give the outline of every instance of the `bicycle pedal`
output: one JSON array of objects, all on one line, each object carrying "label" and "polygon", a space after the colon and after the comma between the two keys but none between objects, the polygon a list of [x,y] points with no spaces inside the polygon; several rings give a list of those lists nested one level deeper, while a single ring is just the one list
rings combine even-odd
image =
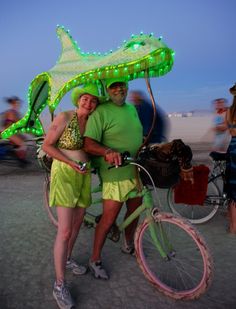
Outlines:
[{"label": "bicycle pedal", "polygon": [[84,226],[86,226],[88,228],[93,228],[94,226],[94,224],[85,220],[84,221]]}]

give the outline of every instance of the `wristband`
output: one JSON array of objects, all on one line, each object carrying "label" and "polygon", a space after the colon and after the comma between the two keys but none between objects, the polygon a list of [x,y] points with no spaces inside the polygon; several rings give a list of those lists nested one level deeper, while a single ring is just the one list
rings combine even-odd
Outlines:
[{"label": "wristband", "polygon": [[106,150],[104,154],[104,157],[106,157],[106,155],[114,151],[110,148],[109,148],[107,149]]}]

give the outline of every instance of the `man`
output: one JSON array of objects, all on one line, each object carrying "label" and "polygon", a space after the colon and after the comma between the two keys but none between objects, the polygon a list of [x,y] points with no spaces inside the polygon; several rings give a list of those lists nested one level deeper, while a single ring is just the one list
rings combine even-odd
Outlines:
[{"label": "man", "polygon": [[[130,101],[134,104],[137,110],[141,123],[143,127],[143,133],[145,137],[147,137],[152,125],[153,117],[154,113],[152,105],[150,101],[142,91],[134,90],[135,91],[131,91],[129,97]],[[168,136],[167,138],[169,126],[168,119],[163,110],[158,106],[156,106],[156,119],[154,127],[148,143],[158,143],[167,142],[168,138]]]},{"label": "man", "polygon": [[[118,78],[116,79],[110,79],[106,80],[106,89],[110,99],[107,103],[99,105],[92,115],[89,118],[86,127],[84,144],[85,150],[91,154],[98,156],[97,163],[102,182],[103,212],[101,219],[96,228],[93,251],[89,264],[90,269],[96,278],[108,279],[109,277],[106,271],[101,264],[101,251],[105,242],[106,236],[117,217],[124,202],[126,202],[127,210],[125,217],[129,216],[141,203],[142,199],[139,188],[136,170],[133,165],[129,165],[117,168],[108,169],[109,165],[121,166],[121,153],[128,150],[131,156],[135,156],[139,148],[142,144],[142,127],[136,109],[132,105],[125,102],[128,90],[128,85],[124,78]],[[128,226],[125,232],[123,252],[132,254],[134,253],[133,236],[138,222],[138,218],[133,223]]]}]

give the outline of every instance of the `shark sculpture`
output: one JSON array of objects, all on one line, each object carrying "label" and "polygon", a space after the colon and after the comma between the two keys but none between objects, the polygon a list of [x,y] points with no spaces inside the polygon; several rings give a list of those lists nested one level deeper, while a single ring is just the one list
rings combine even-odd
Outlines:
[{"label": "shark sculpture", "polygon": [[130,41],[124,41],[122,45],[114,52],[111,51],[105,54],[97,53],[83,53],[71,36],[68,30],[61,26],[57,26],[57,34],[61,42],[62,50],[60,57],[55,66],[48,71],[37,75],[32,81],[29,87],[28,96],[28,110],[24,117],[1,133],[2,138],[7,138],[16,133],[28,133],[40,136],[45,134],[41,123],[39,117],[44,108],[48,105],[50,112],[53,113],[63,96],[69,91],[76,86],[92,82],[98,84],[102,93],[103,81],[109,78],[118,77],[125,77],[128,81],[139,78],[150,77],[157,77],[162,76],[169,72],[172,68],[174,60],[174,51],[165,45],[161,37],[157,38],[152,34],[146,35],[142,33],[138,35],[132,35]]}]

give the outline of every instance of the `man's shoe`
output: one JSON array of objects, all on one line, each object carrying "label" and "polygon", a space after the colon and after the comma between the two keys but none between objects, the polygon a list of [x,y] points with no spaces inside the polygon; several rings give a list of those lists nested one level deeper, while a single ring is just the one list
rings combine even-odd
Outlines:
[{"label": "man's shoe", "polygon": [[121,248],[121,251],[124,253],[129,254],[133,256],[135,256],[135,250],[134,246],[127,246],[123,245]]},{"label": "man's shoe", "polygon": [[102,266],[102,262],[100,261],[94,261],[96,262],[89,261],[89,268],[92,273],[93,274],[95,278],[107,280],[109,279],[109,276],[106,271]]},{"label": "man's shoe", "polygon": [[130,255],[135,256],[135,249],[133,241],[132,243],[128,243],[125,238],[125,235],[123,238],[123,244],[121,248],[121,250],[123,253],[130,254]]},{"label": "man's shoe", "polygon": [[53,296],[57,303],[60,309],[70,309],[75,308],[75,304],[67,287],[64,282],[60,285],[57,285],[55,281],[53,292]]},{"label": "man's shoe", "polygon": [[67,260],[66,265],[66,269],[67,269],[71,270],[73,274],[78,275],[84,275],[87,271],[87,267],[86,267],[82,265],[77,264],[74,260],[70,259],[71,260]]}]

